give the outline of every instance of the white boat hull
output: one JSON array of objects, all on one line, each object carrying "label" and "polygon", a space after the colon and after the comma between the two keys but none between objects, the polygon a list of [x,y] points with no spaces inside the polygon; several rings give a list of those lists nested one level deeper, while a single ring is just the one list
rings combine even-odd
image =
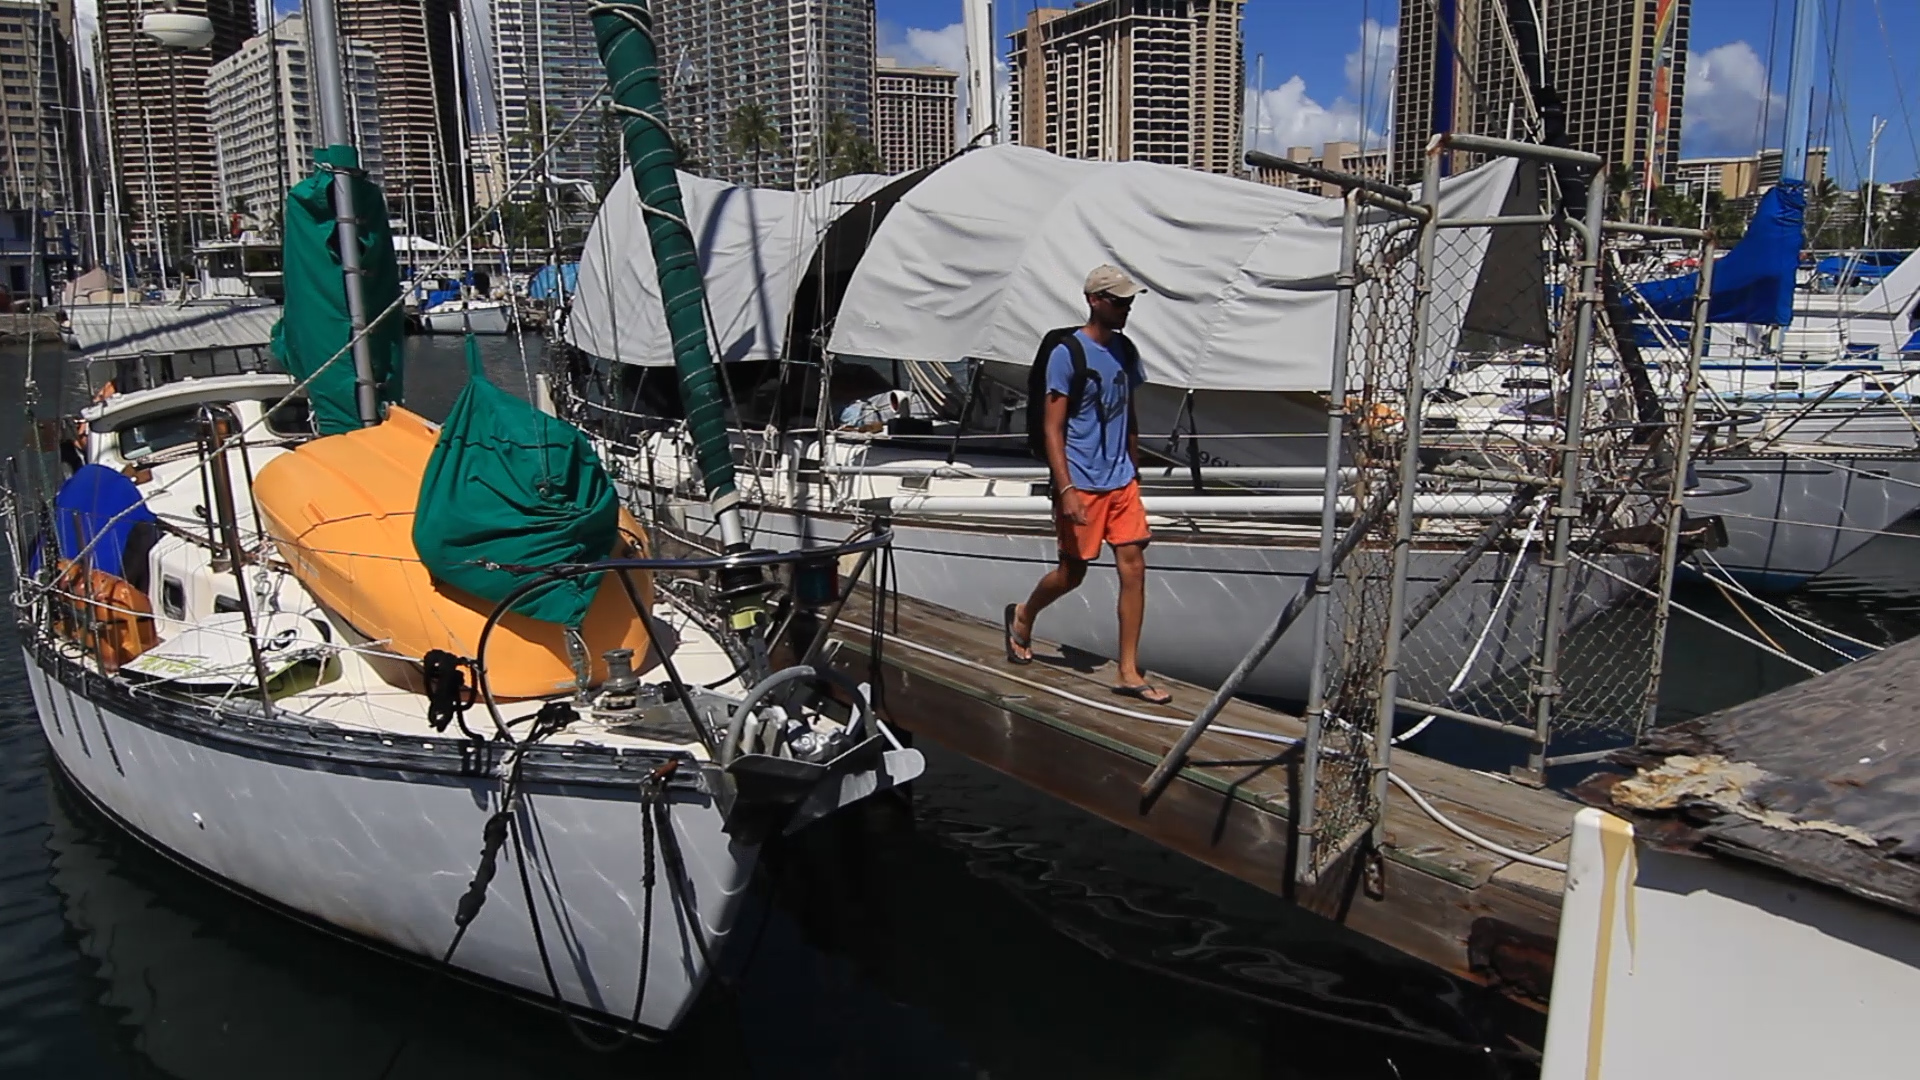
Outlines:
[{"label": "white boat hull", "polygon": [[509,312],[507,305],[489,302],[472,302],[470,306],[461,306],[462,302],[455,301],[421,312],[420,317],[423,329],[430,333],[447,334],[505,335],[511,332]]},{"label": "white boat hull", "polygon": [[[1140,656],[1146,669],[1203,686],[1219,686],[1281,610],[1310,580],[1319,559],[1316,549],[1298,545],[1194,542],[1163,534],[1148,547],[1148,593]],[[1466,694],[1502,673],[1523,669],[1537,649],[1548,578],[1536,545],[1527,555],[1497,620],[1464,678],[1460,674],[1513,569],[1512,554],[1488,553],[1407,639],[1401,693],[1433,704],[1443,704],[1456,681]],[[1057,542],[1050,532],[963,527],[895,520],[893,583],[903,594],[997,623],[1006,604],[1025,599],[1035,582],[1057,561]],[[1097,563],[1080,588],[1047,609],[1035,630],[1040,637],[1100,658],[1117,654],[1117,577]],[[1307,699],[1313,644],[1313,619],[1303,616],[1282,638],[1244,684],[1241,692],[1298,702]],[[852,527],[850,519],[766,509],[747,512],[756,546],[776,547],[840,541]],[[1631,593],[1631,587],[1578,562],[1574,564],[1568,627],[1578,626]],[[1459,556],[1455,550],[1416,550],[1411,567],[1412,603],[1426,595]],[[1656,560],[1647,555],[1601,555],[1595,560],[1620,575],[1645,583],[1655,576]],[[685,526],[702,534],[713,528],[701,505],[688,505]],[[623,493],[645,505],[646,492],[630,489]]]},{"label": "white boat hull", "polygon": [[[26,665],[43,730],[59,766],[89,799],[148,844],[210,878],[312,923],[436,965],[455,937],[454,912],[475,874],[485,823],[498,805],[497,763],[462,763],[462,739],[379,734],[323,725],[198,720],[176,707],[132,699],[72,663],[28,647]],[[624,1025],[633,1014],[647,901],[642,879],[640,777],[538,778],[530,765],[520,818],[529,847],[528,870],[554,979],[570,1005]],[[670,820],[685,860],[686,894],[698,921],[677,903],[658,847],[646,992],[638,1021],[643,1028],[669,1031],[687,1014],[708,974],[694,927],[718,954],[736,923],[758,850],[730,841],[713,800],[691,783],[669,787]],[[451,972],[538,1002],[553,1004],[510,844],[505,846],[485,905],[450,959]]]},{"label": "white boat hull", "polygon": [[1778,454],[1711,456],[1695,462],[1693,487],[1685,506],[1690,514],[1722,516],[1729,544],[1711,554],[1731,575],[1752,588],[1777,592],[1795,588],[1840,562],[1883,531],[1920,508],[1920,457],[1817,450],[1812,455]]}]

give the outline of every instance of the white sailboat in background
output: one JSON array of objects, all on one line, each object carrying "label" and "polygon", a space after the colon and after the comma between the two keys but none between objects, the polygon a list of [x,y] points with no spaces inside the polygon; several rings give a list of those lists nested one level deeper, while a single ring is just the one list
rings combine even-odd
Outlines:
[{"label": "white sailboat in background", "polygon": [[515,314],[511,302],[480,293],[471,282],[476,266],[473,243],[474,226],[472,204],[473,168],[467,136],[470,118],[466,97],[467,81],[471,67],[467,38],[462,19],[455,19],[452,25],[455,72],[452,82],[455,90],[459,168],[465,265],[457,297],[449,297],[421,308],[418,317],[421,328],[428,333],[443,334],[507,335],[514,331]]}]

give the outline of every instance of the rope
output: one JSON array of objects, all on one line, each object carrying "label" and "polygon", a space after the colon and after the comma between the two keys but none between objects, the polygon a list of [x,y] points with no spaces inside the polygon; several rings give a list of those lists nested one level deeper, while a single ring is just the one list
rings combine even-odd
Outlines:
[{"label": "rope", "polygon": [[[1524,564],[1525,553],[1534,540],[1545,506],[1543,502],[1537,504],[1499,595],[1490,612],[1489,617],[1459,670],[1448,686],[1446,693],[1451,695],[1463,685],[1511,595],[1520,570]],[[1391,738],[1392,745],[1399,745],[1422,733],[1436,718],[1436,714],[1429,714],[1405,732]]]},{"label": "rope", "polygon": [[[1750,637],[1715,619],[1673,600],[1668,600],[1670,607],[1677,610],[1813,675],[1820,675],[1825,673],[1820,669],[1767,644]],[[1657,592],[1612,571],[1575,553],[1571,558],[1648,596],[1659,599]]]}]

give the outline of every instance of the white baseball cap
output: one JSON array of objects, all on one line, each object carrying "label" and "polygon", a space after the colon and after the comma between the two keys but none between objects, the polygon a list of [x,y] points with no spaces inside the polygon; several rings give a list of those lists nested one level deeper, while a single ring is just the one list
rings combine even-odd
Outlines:
[{"label": "white baseball cap", "polygon": [[1086,295],[1106,294],[1122,298],[1134,296],[1146,292],[1145,288],[1119,268],[1110,264],[1102,264],[1092,270],[1086,278],[1084,291]]}]

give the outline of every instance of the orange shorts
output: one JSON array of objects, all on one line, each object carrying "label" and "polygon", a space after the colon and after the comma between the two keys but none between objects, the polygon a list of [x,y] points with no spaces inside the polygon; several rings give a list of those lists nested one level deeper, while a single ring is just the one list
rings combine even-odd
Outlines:
[{"label": "orange shorts", "polygon": [[1099,556],[1103,542],[1116,547],[1149,542],[1151,535],[1136,479],[1119,489],[1105,492],[1078,491],[1086,511],[1086,524],[1076,524],[1056,507],[1055,520],[1060,551],[1063,557],[1089,563]]}]

